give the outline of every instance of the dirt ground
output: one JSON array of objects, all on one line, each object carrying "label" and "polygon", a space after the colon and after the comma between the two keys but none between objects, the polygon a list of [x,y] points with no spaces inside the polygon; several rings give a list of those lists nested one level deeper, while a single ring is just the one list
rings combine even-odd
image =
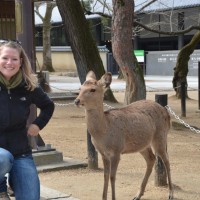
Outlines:
[{"label": "dirt ground", "polygon": [[[195,131],[192,131],[184,126],[184,127],[171,128],[168,138],[168,150],[171,166],[172,179],[175,189],[174,196],[176,200],[186,200],[190,199],[195,200],[200,200],[200,134]],[[67,103],[73,103],[73,100],[58,102],[53,117],[47,127],[41,131],[41,135],[46,144],[50,144],[59,151],[63,153],[64,157],[70,157],[80,159],[87,162],[87,153],[86,132],[85,113],[83,108],[77,108],[73,105]],[[73,169],[41,173],[39,174],[42,185],[52,188],[67,194],[72,194],[72,196],[83,200],[101,200],[103,187],[103,168],[101,158],[99,154],[99,170],[91,170],[87,168]],[[118,200],[131,200],[137,192],[145,171],[145,163],[140,154],[128,154],[126,155],[122,155],[117,174],[116,187],[116,195]],[[192,98],[186,102],[186,117],[181,117],[189,126],[200,127],[199,121],[200,117],[200,113],[198,111],[198,95],[197,91],[190,91],[188,95]],[[154,200],[156,199],[163,200],[168,198],[168,188],[162,187],[156,187],[154,184],[154,177],[155,173],[154,170],[147,185],[145,195],[141,198],[144,200]],[[181,101],[174,98],[174,92],[168,92],[168,104],[177,116],[181,116]],[[115,92],[115,96],[119,103],[117,104],[106,103],[114,107],[122,106],[124,92]],[[151,92],[147,92],[147,99],[155,100],[155,93]],[[108,199],[111,199],[110,186],[109,187]],[[172,121],[178,122],[173,115],[171,115]]]}]

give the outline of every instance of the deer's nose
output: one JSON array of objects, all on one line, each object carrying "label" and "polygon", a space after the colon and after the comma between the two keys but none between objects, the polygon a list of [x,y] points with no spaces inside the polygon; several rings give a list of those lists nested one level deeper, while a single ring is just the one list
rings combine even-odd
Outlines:
[{"label": "deer's nose", "polygon": [[80,99],[75,99],[74,103],[76,103],[74,104],[78,106],[80,103]]}]

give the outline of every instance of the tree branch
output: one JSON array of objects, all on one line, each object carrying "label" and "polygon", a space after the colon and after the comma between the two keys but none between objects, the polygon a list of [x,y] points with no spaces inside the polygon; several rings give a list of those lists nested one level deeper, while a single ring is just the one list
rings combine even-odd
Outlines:
[{"label": "tree branch", "polygon": [[152,32],[161,34],[166,35],[170,35],[175,36],[184,34],[189,32],[193,30],[200,30],[200,26],[190,26],[186,29],[174,32],[166,31],[164,31],[152,29],[145,25],[140,23],[141,22],[135,21],[134,20],[134,25],[140,26],[140,27],[144,28],[144,29],[149,31]]}]

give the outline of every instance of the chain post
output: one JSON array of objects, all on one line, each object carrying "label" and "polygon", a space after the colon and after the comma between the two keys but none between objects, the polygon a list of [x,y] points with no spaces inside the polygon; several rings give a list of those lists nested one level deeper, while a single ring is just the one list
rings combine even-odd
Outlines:
[{"label": "chain post", "polygon": [[[167,184],[167,176],[165,168],[163,163],[161,159],[156,155],[155,170],[155,185],[158,186],[166,186]],[[155,97],[155,101],[161,105],[161,106],[165,107],[167,104],[167,98],[168,98],[167,94],[156,94]]]},{"label": "chain post", "polygon": [[181,84],[181,111],[182,111],[181,115],[182,117],[186,117],[186,84],[187,83],[183,82]]}]

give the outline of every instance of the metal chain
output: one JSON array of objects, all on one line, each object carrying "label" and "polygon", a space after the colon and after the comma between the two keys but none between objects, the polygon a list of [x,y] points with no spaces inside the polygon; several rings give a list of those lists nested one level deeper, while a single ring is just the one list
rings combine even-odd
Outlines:
[{"label": "metal chain", "polygon": [[[172,88],[159,89],[148,86],[145,87],[147,87],[147,91],[150,92],[159,92],[170,91],[174,91],[174,89],[177,89],[181,87],[182,86],[179,86]],[[149,88],[149,89],[148,90],[148,88]]]},{"label": "metal chain", "polygon": [[53,103],[57,106],[67,106],[74,105],[74,103],[60,104],[62,103]]},{"label": "metal chain", "polygon": [[[74,102],[65,104],[59,103],[55,103],[57,102],[53,103],[57,106],[67,106],[74,105]],[[110,108],[108,109],[113,109],[114,107],[109,105],[105,103],[103,103],[104,106]]]},{"label": "metal chain", "polygon": [[[165,106],[168,111],[171,115],[175,117],[176,121],[177,120],[187,128],[188,128],[192,131],[195,131],[196,133],[200,133],[200,130],[196,129],[195,128],[191,126],[183,120],[177,115],[175,113],[169,106],[170,105],[167,105]],[[65,104],[59,103],[55,103],[56,106],[67,106],[74,105],[74,103],[69,103]],[[105,103],[102,104],[109,109],[113,109],[116,108]],[[153,89],[151,90],[155,92],[155,91],[159,91],[151,87],[147,87],[149,88]],[[158,90],[161,91],[171,91],[171,89],[166,89],[168,90],[164,89],[166,90]],[[192,89],[193,91],[196,89]],[[48,85],[51,87],[53,86]],[[177,88],[180,87],[179,85]],[[151,92],[150,89],[149,92]],[[57,89],[59,89],[58,87]],[[62,90],[61,88],[60,90]],[[70,92],[72,92],[71,90]],[[68,91],[69,93],[69,90]]]},{"label": "metal chain", "polygon": [[70,93],[77,92],[77,89],[71,90],[62,89],[51,85],[52,84],[45,83],[45,85],[50,86],[48,87],[56,89],[62,91],[63,91],[67,93],[68,91]]},{"label": "metal chain", "polygon": [[[174,89],[177,89],[181,87],[182,86],[179,86],[172,88],[158,89],[153,87],[147,86],[147,91],[150,92],[161,92],[174,91]],[[51,85],[52,84],[44,83],[50,87],[61,91],[73,93],[73,92],[77,92],[77,89],[71,90],[62,89]],[[199,90],[194,88],[188,87],[189,90],[186,91],[197,91]],[[113,88],[113,91],[122,91],[120,90],[114,90]]]},{"label": "metal chain", "polygon": [[[182,119],[181,120],[179,116],[175,114],[175,112],[168,106],[170,105],[167,105],[165,106],[169,113],[174,116],[176,120],[177,120],[187,128],[188,128],[192,131],[195,131],[196,133],[200,133],[200,130],[196,129],[195,128],[191,126],[183,120]],[[105,103],[102,104],[107,107],[113,109],[111,108],[115,108]]]},{"label": "metal chain", "polygon": [[109,105],[105,103],[103,103],[104,106],[109,108],[110,109],[114,109],[114,107]]},{"label": "metal chain", "polygon": [[167,105],[165,106],[168,111],[171,115],[175,117],[176,121],[177,120],[187,128],[188,128],[192,131],[195,131],[196,133],[200,133],[200,130],[196,129],[195,128],[191,126],[183,120],[182,119],[181,120],[179,116],[175,114],[175,112],[168,106],[170,105]]}]

